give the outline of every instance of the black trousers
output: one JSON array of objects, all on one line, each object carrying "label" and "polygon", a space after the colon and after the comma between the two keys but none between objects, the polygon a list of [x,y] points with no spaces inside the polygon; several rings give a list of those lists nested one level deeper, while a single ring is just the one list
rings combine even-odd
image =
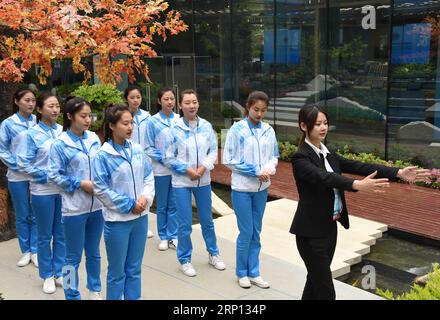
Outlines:
[{"label": "black trousers", "polygon": [[308,273],[305,287],[302,296],[302,300],[335,300],[336,296],[330,266],[335,252],[337,239],[337,228],[336,223],[332,231],[327,237],[321,238],[315,238],[296,236],[296,241],[298,250],[305,264]]}]

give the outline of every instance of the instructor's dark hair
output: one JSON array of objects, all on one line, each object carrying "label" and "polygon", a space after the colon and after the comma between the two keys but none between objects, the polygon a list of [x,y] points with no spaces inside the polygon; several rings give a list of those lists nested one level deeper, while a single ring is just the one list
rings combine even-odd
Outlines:
[{"label": "instructor's dark hair", "polygon": [[[328,124],[329,124],[329,119],[328,115],[325,111],[324,108],[316,104],[310,104],[301,108],[299,114],[298,118],[298,122],[299,128],[302,133],[302,136],[299,145],[301,145],[305,142],[306,134],[311,132],[313,129],[315,125],[319,112],[321,112],[326,116]],[[301,123],[305,124],[307,128],[307,133],[301,129]]]}]

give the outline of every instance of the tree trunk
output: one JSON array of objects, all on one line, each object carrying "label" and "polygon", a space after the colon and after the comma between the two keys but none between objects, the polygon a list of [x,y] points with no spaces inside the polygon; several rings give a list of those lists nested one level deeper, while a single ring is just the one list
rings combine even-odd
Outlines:
[{"label": "tree trunk", "polygon": [[[5,241],[15,237],[15,217],[14,213],[11,209],[7,187],[7,181],[6,174],[7,168],[0,160],[0,241]],[[14,92],[18,89],[19,85],[15,83],[7,83],[0,81],[0,123],[12,114],[12,99]]]}]

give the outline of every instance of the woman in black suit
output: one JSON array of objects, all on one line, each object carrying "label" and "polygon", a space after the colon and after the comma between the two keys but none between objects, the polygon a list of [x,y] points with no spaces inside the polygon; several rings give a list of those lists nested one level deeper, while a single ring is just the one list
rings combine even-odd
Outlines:
[{"label": "woman in black suit", "polygon": [[[297,247],[307,269],[307,279],[302,298],[304,300],[312,300],[319,299],[332,300],[336,298],[330,267],[336,247],[337,233],[336,221],[340,222],[344,228],[349,229],[349,219],[344,195],[344,191],[361,191],[384,192],[384,188],[389,187],[389,180],[395,180],[399,178],[411,182],[425,178],[429,175],[428,170],[418,169],[414,167],[408,167],[401,169],[364,163],[347,159],[333,152],[329,152],[323,143],[328,131],[329,125],[328,115],[322,108],[316,105],[308,105],[301,109],[299,115],[300,130],[303,134],[299,148],[292,161],[294,175],[299,195],[299,201],[296,213],[291,226],[290,232],[296,235]],[[346,173],[367,176],[361,180],[356,180],[340,175]]]}]

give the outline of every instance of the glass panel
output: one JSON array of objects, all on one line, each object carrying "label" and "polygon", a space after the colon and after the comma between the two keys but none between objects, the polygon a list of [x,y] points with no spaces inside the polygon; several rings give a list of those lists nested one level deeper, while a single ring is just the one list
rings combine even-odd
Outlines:
[{"label": "glass panel", "polygon": [[230,73],[231,55],[230,51],[231,45],[231,33],[229,1],[215,0],[194,0],[194,37],[195,59],[195,85],[199,95],[200,105],[199,114],[211,122],[214,127],[218,132],[220,128],[225,127],[222,111],[224,108],[224,99],[230,100],[229,96],[231,90]]},{"label": "glass panel", "polygon": [[394,5],[393,26],[390,92],[389,101],[389,157],[393,159],[398,158],[428,167],[440,167],[440,89],[439,36],[440,19],[438,15],[440,5],[438,1],[408,1],[396,0]]},{"label": "glass panel", "polygon": [[325,105],[330,117],[331,131],[328,137],[327,144],[336,149],[342,149],[347,145],[353,152],[369,152],[384,157],[385,151],[386,108],[390,14],[390,9],[389,1],[373,1],[331,0],[329,11],[329,29],[328,72],[329,78],[326,87],[325,101],[321,100],[319,104]]},{"label": "glass panel", "polygon": [[[274,10],[273,1],[257,0],[250,0],[246,1],[233,1],[231,6],[232,18],[231,26],[232,30],[232,58],[233,62],[232,71],[232,86],[233,90],[230,105],[234,106],[231,110],[243,110],[247,98],[250,92],[256,90],[260,90],[266,92],[270,97],[274,98],[274,77],[275,73],[274,42]],[[230,118],[239,117],[242,115],[235,111],[231,111]]]},{"label": "glass panel", "polygon": [[[325,0],[320,4],[315,1],[313,5],[309,2],[294,0],[277,0],[276,5],[276,93],[275,98],[272,102],[268,114],[268,119],[272,119],[277,132],[278,139],[283,141],[287,140],[294,143],[298,142],[300,135],[298,127],[298,114],[301,107],[308,103],[320,101],[320,96],[324,97],[325,90],[324,77],[325,73],[326,17]],[[269,55],[265,62],[274,62],[274,55]],[[265,52],[269,53],[274,50],[265,46]]]}]

